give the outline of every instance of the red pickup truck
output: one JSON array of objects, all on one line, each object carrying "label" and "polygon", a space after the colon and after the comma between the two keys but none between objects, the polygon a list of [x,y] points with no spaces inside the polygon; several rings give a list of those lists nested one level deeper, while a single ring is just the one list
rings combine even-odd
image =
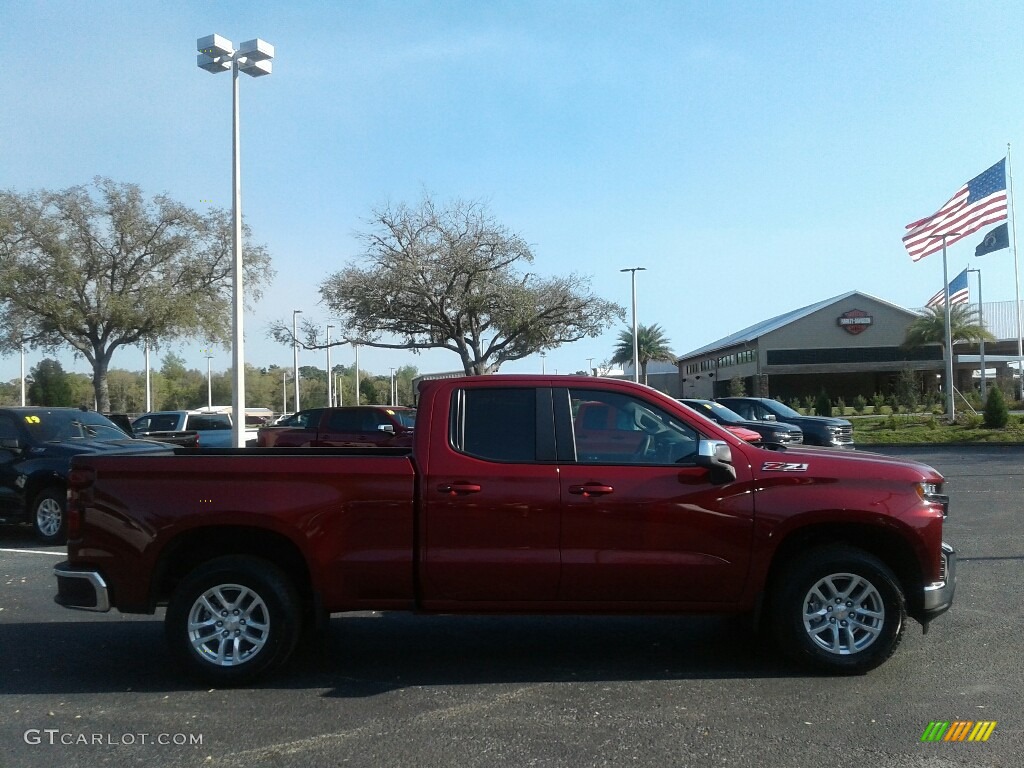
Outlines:
[{"label": "red pickup truck", "polygon": [[415,408],[388,406],[341,406],[303,410],[282,419],[275,424],[258,428],[257,447],[411,447],[416,415]]},{"label": "red pickup truck", "polygon": [[[861,452],[751,445],[661,393],[630,382],[594,377],[497,375],[433,381],[423,384],[412,449],[302,448],[177,450],[172,456],[76,456],[69,482],[68,560],[56,566],[57,602],[70,608],[148,614],[165,604],[169,645],[186,666],[220,685],[246,682],[287,660],[302,631],[331,613],[364,610],[402,610],[444,613],[752,613],[793,657],[831,673],[862,673],[883,663],[898,647],[910,615],[924,626],[951,606],[957,556],[941,538],[948,505],[941,475],[929,466]],[[597,405],[614,410],[622,441],[592,435],[580,417]]]}]

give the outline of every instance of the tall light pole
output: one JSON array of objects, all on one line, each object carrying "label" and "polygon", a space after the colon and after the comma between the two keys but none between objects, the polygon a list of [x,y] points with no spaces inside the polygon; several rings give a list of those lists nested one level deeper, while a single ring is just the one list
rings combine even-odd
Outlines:
[{"label": "tall light pole", "polygon": [[622,268],[620,272],[631,272],[632,296],[632,331],[633,353],[633,366],[634,370],[633,377],[634,382],[639,382],[638,336],[637,319],[636,284],[636,271],[647,271],[644,267]]},{"label": "tall light pole", "polygon": [[390,366],[390,402],[391,406],[395,406],[397,404],[396,401],[395,368]]},{"label": "tall light pole", "polygon": [[546,375],[546,352],[542,351],[540,354],[542,365],[542,375]]},{"label": "tall light pole", "polygon": [[326,341],[327,363],[327,407],[333,407],[334,403],[332,384],[333,380],[333,375],[331,369],[331,352],[330,335],[331,329],[335,326],[326,325]]},{"label": "tall light pole", "polygon": [[239,71],[254,77],[272,74],[273,45],[257,38],[243,43],[236,52],[230,40],[214,34],[197,39],[197,67],[213,73],[231,70],[233,81],[233,226],[233,350],[232,354],[233,376],[232,432],[234,447],[245,447],[244,335],[243,330],[244,304],[240,162],[239,100]]},{"label": "tall light pole", "polygon": [[288,412],[287,405],[287,371],[282,369],[282,416]]},{"label": "tall light pole", "polygon": [[359,357],[359,347],[357,343],[351,342],[355,353],[355,405],[360,405],[360,380]]},{"label": "tall light pole", "polygon": [[150,349],[148,339],[144,345],[145,368],[146,411],[151,413],[152,409],[151,369],[150,368]]},{"label": "tall light pole", "polygon": [[588,375],[595,375],[594,373],[593,364],[593,360],[596,358],[590,357],[592,358],[587,358],[588,360]]},{"label": "tall light pole", "polygon": [[[983,402],[986,397],[986,371],[985,348],[985,341],[983,337],[979,341],[980,369],[980,396]],[[971,273],[977,273],[978,279],[978,306],[979,326],[984,328],[981,273],[980,269],[970,268],[967,271]]]},{"label": "tall light pole", "polygon": [[212,410],[212,351],[209,347],[200,351],[204,352],[206,358],[208,362],[208,409]]},{"label": "tall light pole", "polygon": [[293,326],[292,330],[293,342],[293,370],[295,393],[295,412],[300,411],[300,390],[299,375],[297,327],[297,315],[302,313],[302,310],[293,310]]},{"label": "tall light pole", "polygon": [[26,385],[25,362],[25,353],[24,342],[20,346],[20,403],[23,408],[26,404]]}]

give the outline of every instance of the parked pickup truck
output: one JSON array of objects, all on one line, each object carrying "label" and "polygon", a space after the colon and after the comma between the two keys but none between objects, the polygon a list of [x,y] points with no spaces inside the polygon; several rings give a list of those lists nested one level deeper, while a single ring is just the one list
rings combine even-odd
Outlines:
[{"label": "parked pickup truck", "polygon": [[37,538],[45,544],[63,544],[66,527],[66,486],[73,456],[88,453],[170,453],[171,447],[147,440],[133,439],[102,414],[75,408],[28,407],[0,407],[0,522],[29,522]]},{"label": "parked pickup truck", "polygon": [[275,424],[258,428],[257,447],[411,447],[417,409],[405,407],[377,406],[342,406],[303,410],[282,419]]},{"label": "parked pickup truck", "polygon": [[[201,411],[183,411],[160,411],[143,414],[132,422],[132,430],[136,436],[157,440],[172,442],[174,436],[187,432],[195,434],[191,445],[201,447],[231,447],[233,439],[231,414],[221,412]],[[255,439],[255,428],[250,436]]]},{"label": "parked pickup truck", "polygon": [[[56,566],[57,602],[69,608],[146,614],[166,604],[165,622],[171,650],[187,667],[219,685],[242,683],[283,663],[293,651],[304,627],[316,626],[330,612],[400,610],[440,613],[751,613],[793,657],[829,673],[862,673],[883,663],[898,647],[910,616],[925,626],[952,605],[956,554],[941,538],[948,505],[940,473],[924,464],[860,452],[753,445],[655,390],[625,381],[594,377],[494,375],[430,381],[423,384],[412,449],[287,448],[202,450],[155,457],[77,457],[70,478],[68,560]],[[597,403],[622,412],[615,434],[591,439],[578,418],[582,405]]]}]

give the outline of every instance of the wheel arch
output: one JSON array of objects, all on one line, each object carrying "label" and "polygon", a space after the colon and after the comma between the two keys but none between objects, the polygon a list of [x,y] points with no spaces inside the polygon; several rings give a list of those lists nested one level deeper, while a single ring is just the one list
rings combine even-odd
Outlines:
[{"label": "wheel arch", "polygon": [[779,577],[791,563],[812,550],[829,546],[852,546],[878,558],[891,570],[898,580],[903,591],[908,613],[913,617],[922,609],[924,580],[918,556],[912,545],[896,530],[871,524],[855,523],[824,522],[796,529],[789,533],[776,549],[771,561],[765,581],[765,589],[759,602],[763,607],[770,601]]},{"label": "wheel arch", "polygon": [[298,546],[286,536],[278,532],[253,526],[238,526],[224,525],[194,528],[180,534],[162,550],[156,564],[150,591],[150,607],[167,603],[177,586],[187,575],[206,562],[226,556],[243,555],[261,558],[276,565],[288,576],[297,591],[304,606],[312,607],[316,598],[308,565]]}]

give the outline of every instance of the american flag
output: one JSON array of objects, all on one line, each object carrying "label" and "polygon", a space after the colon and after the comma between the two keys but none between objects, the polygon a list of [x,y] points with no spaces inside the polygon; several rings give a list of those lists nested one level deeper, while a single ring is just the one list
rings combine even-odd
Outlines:
[{"label": "american flag", "polygon": [[946,244],[950,245],[971,234],[980,228],[1007,218],[1007,200],[1005,166],[1005,158],[968,182],[935,214],[907,225],[910,232],[901,239],[914,262],[942,249],[942,234],[947,235]]},{"label": "american flag", "polygon": [[[969,295],[968,270],[965,268],[962,272],[949,283],[950,305],[963,304],[969,303]],[[934,295],[927,303],[926,307],[940,307],[944,306],[945,300],[945,290],[943,289]]]}]

